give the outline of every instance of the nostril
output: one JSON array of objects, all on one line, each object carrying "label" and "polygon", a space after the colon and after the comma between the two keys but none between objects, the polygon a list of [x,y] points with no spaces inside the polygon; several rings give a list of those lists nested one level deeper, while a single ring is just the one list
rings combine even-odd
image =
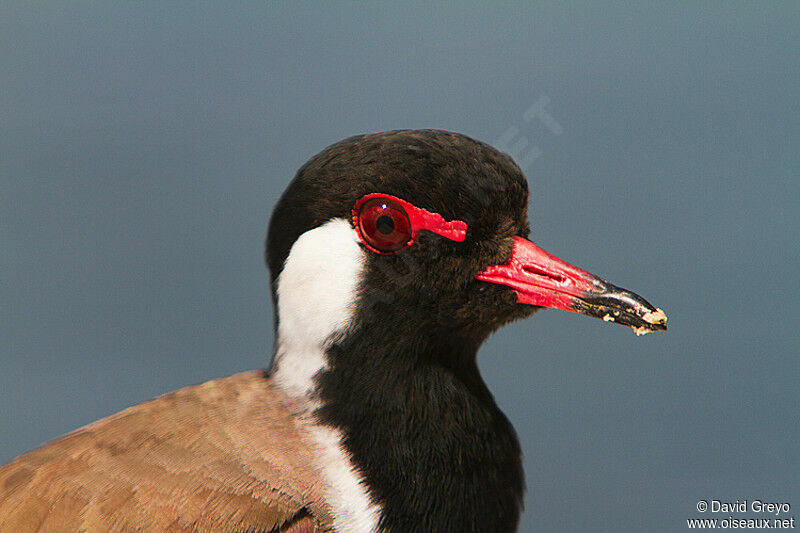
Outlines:
[{"label": "nostril", "polygon": [[524,272],[538,276],[545,277],[550,279],[558,283],[563,283],[566,278],[563,274],[552,273],[538,267],[534,265],[523,265],[522,268]]}]

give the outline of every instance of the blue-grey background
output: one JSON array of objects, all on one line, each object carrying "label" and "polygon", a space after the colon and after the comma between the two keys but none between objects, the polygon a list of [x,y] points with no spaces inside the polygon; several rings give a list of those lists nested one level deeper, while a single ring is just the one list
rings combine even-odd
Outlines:
[{"label": "blue-grey background", "polygon": [[[645,296],[669,314],[670,333],[637,338],[628,329],[564,312],[548,311],[496,333],[480,353],[483,374],[519,433],[525,453],[528,489],[522,531],[683,531],[699,499],[741,499],[789,502],[800,519],[799,269],[800,4],[724,2],[653,7],[592,3],[520,5],[231,4],[2,2],[0,11],[0,462],[104,415],[174,388],[266,365],[271,353],[272,317],[261,247],[268,215],[296,168],[324,146],[355,133],[399,128],[434,127],[458,131],[493,143],[506,133],[529,142],[517,155],[541,154],[525,167],[532,186],[533,239],[549,251]],[[542,97],[561,132],[523,114]]]}]

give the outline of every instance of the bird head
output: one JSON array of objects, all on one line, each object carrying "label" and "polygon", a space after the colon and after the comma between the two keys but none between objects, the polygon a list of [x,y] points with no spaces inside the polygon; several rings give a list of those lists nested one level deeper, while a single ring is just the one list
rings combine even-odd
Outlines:
[{"label": "bird head", "polygon": [[323,343],[357,328],[370,328],[389,339],[400,335],[412,344],[417,339],[454,339],[478,346],[494,329],[546,307],[581,313],[633,328],[638,333],[666,329],[666,315],[639,296],[609,283],[546,252],[529,240],[528,187],[523,173],[510,157],[486,144],[458,134],[433,130],[405,130],[352,137],[333,145],[311,159],[299,171],[274,210],[269,229],[266,255],[278,310],[278,337],[304,335]]}]

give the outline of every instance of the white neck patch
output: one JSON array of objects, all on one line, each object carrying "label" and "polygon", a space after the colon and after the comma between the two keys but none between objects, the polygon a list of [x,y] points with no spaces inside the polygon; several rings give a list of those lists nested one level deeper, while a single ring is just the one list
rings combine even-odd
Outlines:
[{"label": "white neck patch", "polygon": [[[277,280],[278,339],[273,378],[288,395],[306,405],[306,416],[320,405],[310,397],[316,388],[315,376],[327,367],[325,350],[333,337],[345,333],[352,323],[359,286],[367,253],[360,247],[358,234],[346,219],[335,219],[302,234],[293,245]],[[376,531],[381,510],[369,497],[363,477],[353,464],[349,453],[343,448],[341,432],[310,419],[312,436],[316,444],[319,466],[328,483],[327,502],[332,507],[336,531],[363,533]]]},{"label": "white neck patch", "polygon": [[326,367],[323,352],[331,338],[346,331],[352,322],[357,291],[365,259],[365,252],[360,248],[358,234],[345,219],[333,219],[325,224],[302,234],[293,245],[277,282],[277,310],[279,318],[275,377],[289,394],[296,397],[305,397],[313,390],[313,375]]}]

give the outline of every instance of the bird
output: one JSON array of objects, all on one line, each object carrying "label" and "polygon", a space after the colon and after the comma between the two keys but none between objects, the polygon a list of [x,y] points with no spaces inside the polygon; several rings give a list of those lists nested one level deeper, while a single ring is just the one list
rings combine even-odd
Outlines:
[{"label": "bird", "polygon": [[312,157],[298,171],[272,211],[264,250],[275,311],[273,363],[267,369],[246,372],[170,392],[88,425],[0,466],[0,532],[55,531],[390,532],[506,532],[518,528],[525,487],[520,443],[510,422],[500,409],[477,368],[477,349],[500,326],[547,308],[576,312],[632,328],[638,334],[667,329],[665,313],[634,293],[618,287],[551,254],[529,241],[528,186],[524,173],[509,155],[463,134],[429,129],[362,134],[339,141]]}]

